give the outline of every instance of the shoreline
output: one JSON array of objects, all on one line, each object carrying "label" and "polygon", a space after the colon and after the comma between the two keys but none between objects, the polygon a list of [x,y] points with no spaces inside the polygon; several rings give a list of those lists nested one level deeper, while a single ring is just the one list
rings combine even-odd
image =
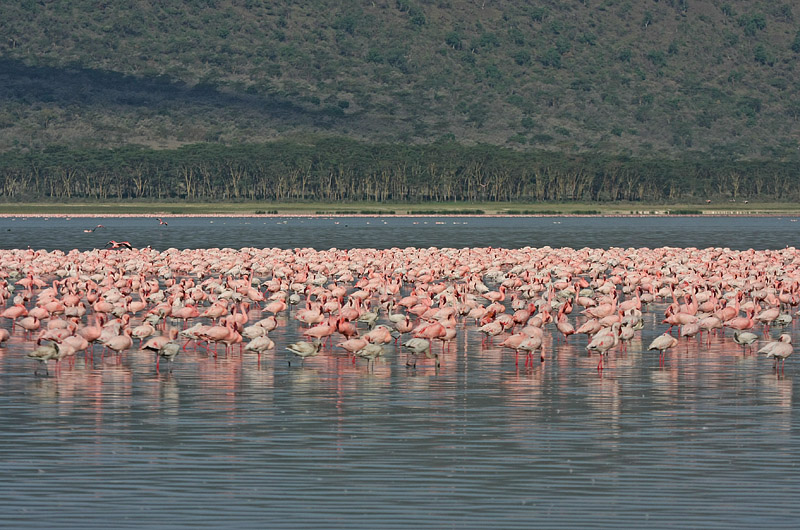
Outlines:
[{"label": "shoreline", "polygon": [[186,214],[142,213],[104,214],[100,213],[66,214],[32,213],[0,213],[0,218],[8,219],[21,218],[56,218],[63,219],[82,218],[86,219],[99,218],[165,218],[169,219],[182,218],[381,218],[385,217],[404,218],[558,218],[720,218],[725,217],[736,218],[759,217],[800,217],[800,213],[796,212],[754,213],[721,213],[687,214],[622,214],[618,213],[578,214],[563,213],[559,214],[450,214],[446,213],[436,214],[431,213],[387,214],[376,213],[372,214],[345,214],[341,213],[325,214],[307,213],[251,214],[235,213]]},{"label": "shoreline", "polygon": [[606,217],[635,218],[666,217],[800,217],[800,206],[790,203],[758,203],[739,208],[728,205],[694,205],[690,204],[658,205],[619,203],[524,204],[520,203],[433,203],[420,205],[367,203],[342,205],[329,203],[311,204],[294,204],[290,203],[272,204],[246,203],[208,204],[173,204],[153,203],[131,204],[98,203],[60,204],[29,203],[11,204],[0,204],[0,218],[30,217],[43,218],[99,218],[154,217],[174,218],[185,217],[239,217],[262,218],[311,217],[427,217],[575,217],[579,218]]}]

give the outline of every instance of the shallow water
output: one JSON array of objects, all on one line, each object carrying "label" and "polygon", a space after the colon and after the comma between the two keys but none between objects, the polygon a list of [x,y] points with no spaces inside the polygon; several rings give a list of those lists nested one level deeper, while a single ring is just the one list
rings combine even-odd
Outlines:
[{"label": "shallow water", "polygon": [[[625,353],[612,353],[603,374],[597,372],[597,357],[585,354],[586,338],[574,336],[566,344],[554,334],[546,340],[547,361],[526,369],[510,351],[485,342],[473,326],[464,328],[437,368],[422,358],[415,370],[405,367],[405,354],[393,349],[370,370],[362,360],[356,365],[334,351],[288,367],[283,347],[262,356],[218,355],[190,350],[180,355],[172,374],[155,372],[151,356],[138,352],[77,362],[48,377],[35,376],[18,333],[0,351],[0,459],[0,526],[105,528],[150,525],[160,527],[361,528],[570,528],[581,527],[714,528],[796,528],[800,421],[795,394],[796,359],[790,357],[784,374],[775,374],[769,361],[741,350],[729,336],[685,341],[669,352],[663,366],[644,348],[666,327],[658,323],[665,307],[659,304],[646,314],[646,327]],[[796,244],[797,224],[787,219],[434,219],[311,219],[170,219],[166,232],[153,219],[106,219],[107,234],[77,232],[91,221],[0,219],[0,228],[26,234],[24,242],[2,238],[3,247],[90,248],[111,239],[126,239],[158,248],[272,246],[278,247],[499,246],[728,246],[732,248],[776,248]],[[281,346],[299,338],[290,314],[270,336]]]}]

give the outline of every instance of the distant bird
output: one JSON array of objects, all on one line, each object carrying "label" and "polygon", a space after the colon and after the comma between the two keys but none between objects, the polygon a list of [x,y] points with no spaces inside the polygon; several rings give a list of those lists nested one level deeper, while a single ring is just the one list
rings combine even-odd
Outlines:
[{"label": "distant bird", "polygon": [[[315,338],[313,342],[298,342],[291,344],[287,347],[288,351],[301,358],[301,365],[304,364],[305,358],[317,355],[323,343]],[[291,366],[291,358],[287,363]]]},{"label": "distant bird", "polygon": [[161,218],[157,218],[158,222],[159,220],[160,225],[168,226],[168,223]]},{"label": "distant bird", "polygon": [[133,249],[132,245],[128,241],[124,241],[118,242],[114,240],[110,240],[106,245],[107,248],[114,249],[118,249],[122,248]]},{"label": "distant bird", "polygon": [[100,228],[104,228],[104,225],[99,224],[93,228],[89,229],[84,229],[83,232],[86,233],[91,233],[95,231]]}]

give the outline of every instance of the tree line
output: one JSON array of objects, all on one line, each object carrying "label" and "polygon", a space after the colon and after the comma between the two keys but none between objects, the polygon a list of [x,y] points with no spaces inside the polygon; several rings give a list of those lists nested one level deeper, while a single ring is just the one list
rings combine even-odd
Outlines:
[{"label": "tree line", "polygon": [[639,158],[591,153],[570,154],[546,151],[518,151],[490,145],[469,146],[445,142],[422,145],[364,143],[342,138],[317,138],[309,140],[282,140],[269,143],[226,146],[218,144],[193,144],[169,151],[133,146],[116,149],[70,149],[55,146],[38,152],[8,152],[0,154],[0,200],[114,200],[279,201],[377,202],[474,201],[688,201],[715,198],[775,200],[800,199],[800,159],[768,161],[748,160],[716,160],[704,155],[689,153],[682,159]]}]

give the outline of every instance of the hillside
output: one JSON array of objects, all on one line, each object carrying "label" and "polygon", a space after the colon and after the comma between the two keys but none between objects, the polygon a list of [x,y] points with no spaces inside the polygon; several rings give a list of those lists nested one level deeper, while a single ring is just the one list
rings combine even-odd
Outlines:
[{"label": "hillside", "polygon": [[54,145],[78,149],[136,144],[160,149],[200,142],[229,144],[254,143],[312,133],[347,137],[361,141],[427,143],[444,139],[466,144],[484,143],[522,150],[605,153],[634,156],[680,157],[687,149],[726,158],[779,159],[797,156],[800,112],[800,71],[800,8],[787,1],[652,0],[646,1],[457,1],[409,0],[274,2],[255,0],[138,1],[125,3],[73,0],[69,2],[22,0],[3,4],[3,40],[0,44],[0,152],[41,149]]}]

